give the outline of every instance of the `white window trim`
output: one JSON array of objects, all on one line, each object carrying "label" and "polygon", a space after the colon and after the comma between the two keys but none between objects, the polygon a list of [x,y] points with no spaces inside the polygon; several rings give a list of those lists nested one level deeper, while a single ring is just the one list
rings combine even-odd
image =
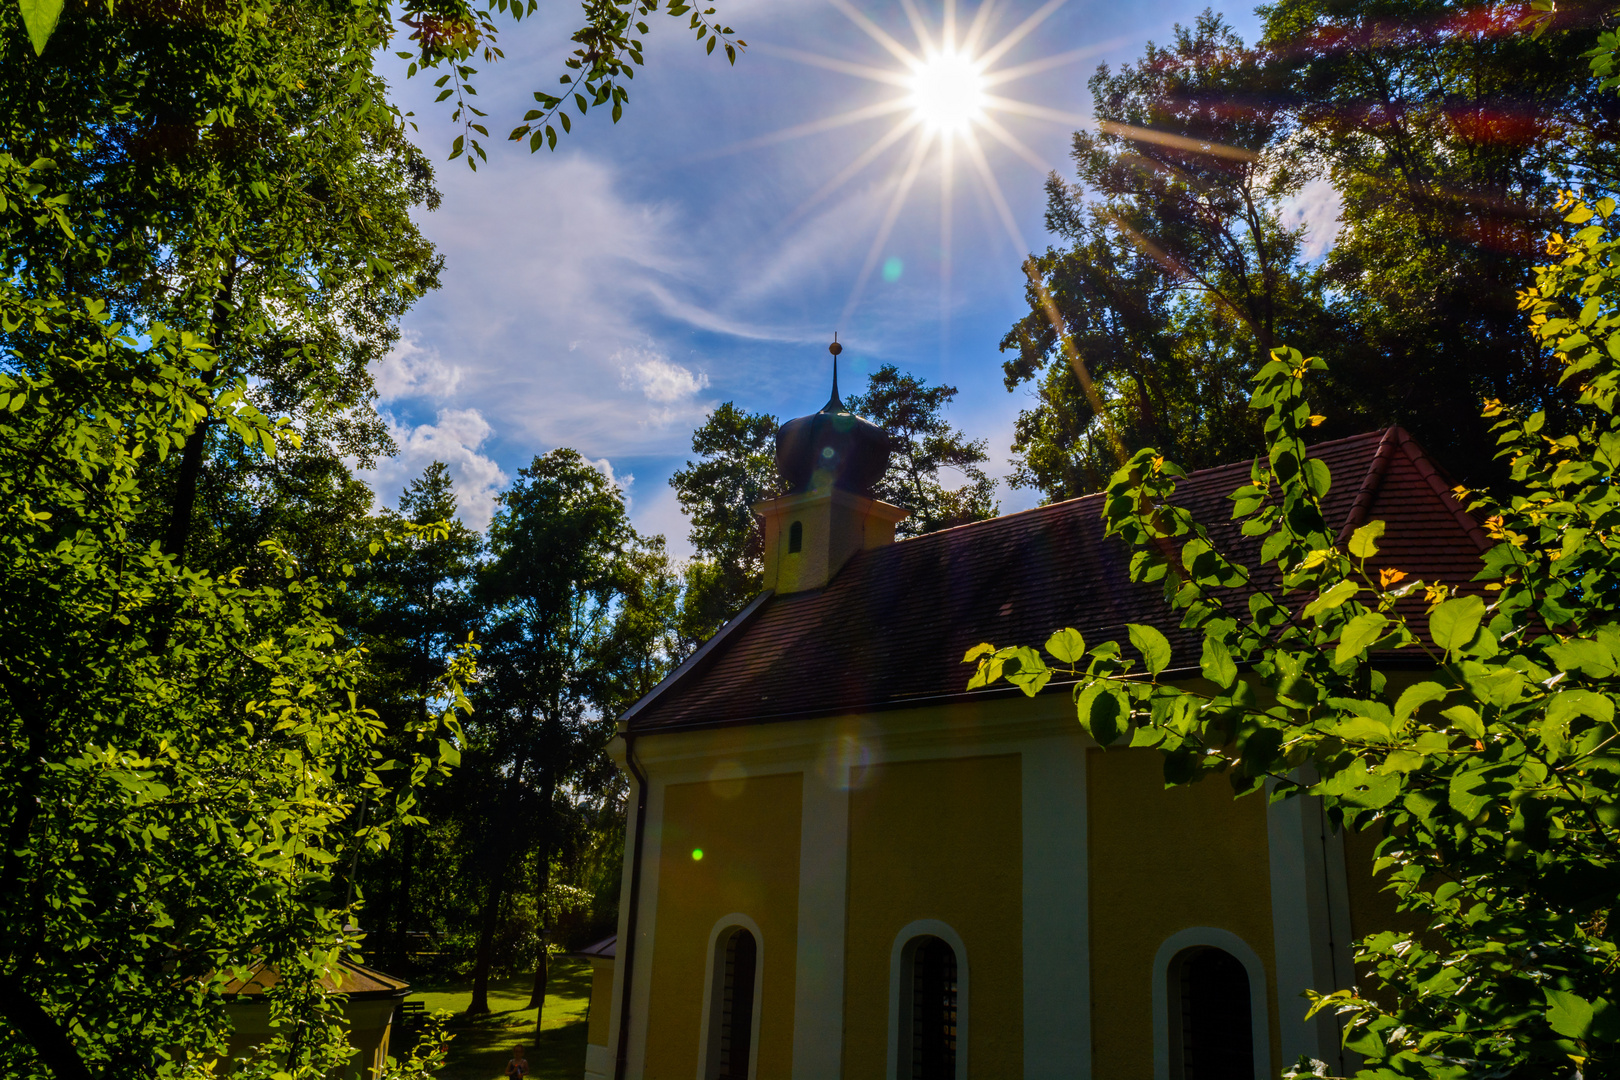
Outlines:
[{"label": "white window trim", "polygon": [[956,1080],[968,1080],[969,1017],[970,989],[968,955],[960,935],[946,923],[932,919],[921,919],[906,925],[895,938],[891,951],[890,1002],[888,1031],[887,1076],[891,1078],[898,1076],[902,1033],[908,1026],[911,1009],[911,994],[906,975],[910,972],[911,946],[920,937],[933,936],[945,941],[955,951],[957,971]]},{"label": "white window trim", "polygon": [[1240,961],[1247,972],[1250,990],[1251,1038],[1254,1051],[1254,1080],[1271,1079],[1268,994],[1264,967],[1254,950],[1238,936],[1226,930],[1206,927],[1195,927],[1180,931],[1168,938],[1158,949],[1153,966],[1153,1006],[1154,1072],[1155,1080],[1170,1080],[1170,1009],[1169,966],[1177,955],[1190,948],[1203,946],[1221,949]]},{"label": "white window trim", "polygon": [[718,1022],[724,990],[723,979],[716,977],[723,974],[722,942],[730,930],[745,929],[753,935],[756,946],[756,964],[751,1022],[750,1056],[747,1075],[751,1078],[757,1076],[757,1066],[764,968],[764,938],[756,922],[745,914],[733,913],[720,918],[711,930],[708,943],[700,1031],[697,1080],[715,1080],[718,1072],[720,1027]]}]

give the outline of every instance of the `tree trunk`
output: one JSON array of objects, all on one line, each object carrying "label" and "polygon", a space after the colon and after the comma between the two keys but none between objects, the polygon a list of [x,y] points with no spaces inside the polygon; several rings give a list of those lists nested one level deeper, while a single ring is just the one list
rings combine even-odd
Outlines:
[{"label": "tree trunk", "polygon": [[491,1012],[487,1000],[489,976],[492,960],[493,937],[498,918],[504,875],[493,875],[490,881],[481,918],[480,932],[475,961],[473,991],[466,1015],[486,1015]]},{"label": "tree trunk", "polygon": [[408,974],[413,966],[410,957],[410,928],[413,917],[412,886],[415,827],[405,827],[401,851],[401,862],[394,913],[395,951],[402,974]]},{"label": "tree trunk", "polygon": [[537,857],[538,864],[536,902],[541,921],[541,948],[528,1007],[537,1009],[536,1028],[537,1038],[540,1030],[549,974],[549,957],[548,952],[551,930],[551,920],[546,898],[550,883],[549,862],[551,844],[552,804],[555,788],[555,770],[547,767],[541,787],[540,822]]}]

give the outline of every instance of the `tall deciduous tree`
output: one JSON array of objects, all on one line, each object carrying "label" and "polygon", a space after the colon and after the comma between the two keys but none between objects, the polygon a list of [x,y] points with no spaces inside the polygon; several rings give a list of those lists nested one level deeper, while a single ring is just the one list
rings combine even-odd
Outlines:
[{"label": "tall deciduous tree", "polygon": [[[900,536],[914,536],[995,516],[998,509],[994,499],[995,482],[980,467],[988,460],[984,440],[972,441],[946,421],[941,413],[959,391],[950,385],[933,386],[887,363],[869,376],[866,393],[847,398],[846,407],[884,429],[892,442],[889,468],[873,491],[882,500],[907,508],[912,514],[896,528]],[[945,479],[957,481],[947,488]]]},{"label": "tall deciduous tree", "polygon": [[1169,46],[1149,45],[1142,59],[1115,72],[1101,67],[1090,83],[1099,130],[1076,132],[1072,148],[1078,183],[1049,178],[1047,225],[1065,243],[1027,262],[1029,311],[1001,341],[1008,391],[1033,380],[1040,402],[1019,417],[1014,448],[1019,457],[1014,486],[1035,486],[1054,499],[1096,490],[1117,464],[1118,451],[1150,443],[1173,448],[1195,466],[1228,460],[1255,447],[1258,433],[1243,408],[1245,379],[1278,340],[1308,341],[1320,334],[1325,312],[1319,288],[1300,262],[1301,231],[1284,226],[1279,207],[1305,180],[1286,147],[1289,118],[1260,52],[1247,47],[1218,16],[1206,11],[1191,27],[1177,26]]},{"label": "tall deciduous tree", "polygon": [[674,473],[670,482],[691,525],[690,537],[697,554],[686,568],[681,630],[686,649],[696,648],[752,599],[763,587],[763,532],[751,506],[779,491],[774,452],[777,418],[765,413],[748,413],[729,401],[719,406],[693,435],[692,446],[696,458]]},{"label": "tall deciduous tree", "polygon": [[[385,725],[392,743],[431,713],[445,674],[466,644],[477,618],[471,592],[483,546],[482,538],[457,520],[457,505],[448,470],[442,462],[434,462],[401,493],[398,512],[384,510],[378,522],[386,538],[379,553],[361,568],[345,599],[345,620],[368,653],[363,696]],[[403,828],[395,844],[369,861],[364,876],[369,888],[366,924],[393,966],[409,965],[408,933],[415,929],[417,893],[434,891],[417,880],[417,827]],[[404,524],[436,528],[434,537],[398,528]]]},{"label": "tall deciduous tree", "polygon": [[[543,903],[548,892],[556,801],[580,770],[597,767],[612,730],[612,717],[602,711],[603,653],[614,629],[624,584],[623,562],[635,541],[620,490],[572,449],[558,449],[534,460],[503,494],[489,533],[490,560],[482,572],[477,594],[485,612],[483,663],[486,673],[476,696],[479,713],[470,728],[490,794],[487,853],[483,861],[484,891],[471,1013],[487,1012],[487,984],[496,927],[505,894],[523,888]],[[531,852],[537,881],[514,881],[522,852]]]},{"label": "tall deciduous tree", "polygon": [[1613,4],[1581,0],[1556,4],[1531,32],[1526,5],[1438,0],[1392,4],[1377,0],[1282,0],[1261,9],[1270,86],[1285,87],[1295,129],[1292,150],[1317,173],[1329,177],[1341,201],[1339,232],[1322,268],[1328,286],[1344,297],[1348,341],[1334,342],[1330,410],[1346,398],[1381,420],[1403,422],[1461,478],[1488,479],[1495,446],[1476,404],[1486,396],[1558,412],[1567,408],[1555,359],[1524,333],[1515,294],[1530,283],[1541,236],[1558,224],[1554,203],[1565,186],[1610,191],[1620,179],[1620,101],[1600,91],[1580,57],[1612,18]]}]

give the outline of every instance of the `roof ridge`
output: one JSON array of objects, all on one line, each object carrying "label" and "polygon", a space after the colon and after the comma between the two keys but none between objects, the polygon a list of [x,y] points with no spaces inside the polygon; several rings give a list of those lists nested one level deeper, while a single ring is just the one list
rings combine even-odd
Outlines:
[{"label": "roof ridge", "polygon": [[[1050,511],[1076,503],[1105,496],[1107,491],[1098,491],[1021,510],[897,540],[893,544],[911,544],[966,529],[986,526],[993,523],[1040,512]],[[1309,445],[1307,449],[1308,456],[1313,456],[1322,449],[1367,439],[1375,434],[1386,438],[1391,429],[1376,430]],[[1252,465],[1260,457],[1257,455],[1246,459],[1209,466],[1188,472],[1181,478],[1183,482],[1204,474]]]},{"label": "roof ridge", "polygon": [[1442,471],[1436,466],[1417,442],[1405,429],[1397,425],[1390,430],[1397,432],[1396,439],[1410,461],[1432,490],[1437,495],[1482,554],[1494,546],[1478,523],[1454,495]]},{"label": "roof ridge", "polygon": [[1347,515],[1346,521],[1336,537],[1335,545],[1342,545],[1354,531],[1366,522],[1367,515],[1386,475],[1398,441],[1397,433],[1403,430],[1393,425],[1384,430],[1378,446],[1363,478],[1362,484]]}]

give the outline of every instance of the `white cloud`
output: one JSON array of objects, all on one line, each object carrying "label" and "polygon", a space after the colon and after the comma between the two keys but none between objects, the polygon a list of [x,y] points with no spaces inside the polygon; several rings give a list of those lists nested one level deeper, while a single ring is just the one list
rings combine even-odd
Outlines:
[{"label": "white cloud", "polygon": [[617,476],[611,462],[607,457],[596,459],[584,458],[585,463],[598,472],[624,496],[627,509],[630,504],[629,490],[634,485],[635,479],[633,474],[627,473],[622,477]]},{"label": "white cloud", "polygon": [[421,345],[419,333],[405,333],[395,347],[378,362],[373,374],[379,400],[386,402],[412,397],[445,397],[453,393],[461,382],[462,372],[458,366],[445,363],[436,350]]},{"label": "white cloud", "polygon": [[494,430],[477,409],[440,409],[433,423],[410,426],[385,413],[383,417],[400,452],[374,469],[359,472],[383,501],[393,505],[407,483],[420,475],[435,460],[448,466],[462,522],[479,532],[487,528],[495,510],[495,498],[509,478],[491,458],[479,452]]},{"label": "white cloud", "polygon": [[1342,208],[1342,198],[1327,177],[1319,177],[1308,182],[1282,206],[1283,225],[1291,229],[1305,224],[1307,230],[1301,253],[1307,261],[1314,261],[1320,258],[1333,246],[1338,230]]},{"label": "white cloud", "polygon": [[670,361],[666,355],[645,349],[627,349],[616,353],[613,358],[621,367],[623,373],[622,386],[638,388],[649,401],[664,405],[668,405],[691,398],[710,384],[707,373],[694,373],[689,369]]}]

